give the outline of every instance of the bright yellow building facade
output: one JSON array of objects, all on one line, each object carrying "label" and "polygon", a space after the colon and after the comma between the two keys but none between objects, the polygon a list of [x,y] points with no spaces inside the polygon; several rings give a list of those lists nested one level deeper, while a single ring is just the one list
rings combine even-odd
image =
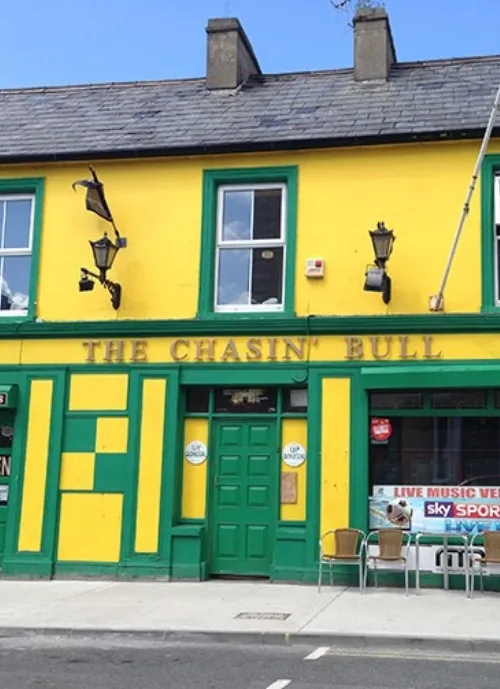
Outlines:
[{"label": "bright yellow building facade", "polygon": [[[386,142],[373,137],[370,145],[313,145],[283,151],[147,155],[93,158],[119,233],[127,240],[106,277],[122,285],[121,303],[115,311],[105,290],[78,291],[78,276],[92,256],[87,242],[112,231],[107,219],[85,211],[83,190],[71,186],[87,175],[87,159],[0,164],[0,203],[3,238],[20,202],[30,202],[30,248],[15,249],[16,258],[31,261],[21,308],[13,314],[13,290],[3,292],[9,305],[0,308],[0,467],[0,564],[3,576],[79,575],[200,579],[222,576],[255,576],[288,581],[314,581],[318,573],[318,538],[328,530],[351,527],[366,532],[391,525],[389,505],[406,513],[396,497],[421,498],[428,487],[455,487],[469,508],[467,520],[460,517],[462,507],[445,499],[439,528],[433,526],[431,500],[416,502],[404,528],[429,535],[428,582],[441,570],[439,533],[462,534],[500,528],[500,521],[486,516],[500,478],[495,462],[500,419],[500,372],[496,243],[500,219],[500,143],[492,141],[446,289],[444,312],[430,313],[428,299],[438,291],[480,142],[472,135],[463,140]],[[254,252],[252,260],[280,261],[280,297],[270,302],[217,302],[227,252]],[[397,238],[387,268],[393,284],[389,303],[362,287],[373,254],[368,233],[382,220]],[[230,194],[252,194],[252,233],[257,226],[256,193],[263,191],[267,205],[260,244],[234,235],[224,245]],[[281,222],[279,239],[268,233],[277,212]],[[2,238],[0,261],[10,261],[12,251]],[[323,267],[322,277],[306,274],[311,261]],[[265,267],[251,289],[267,281]],[[482,499],[488,507],[473,513]],[[2,285],[10,275],[1,267]]]}]

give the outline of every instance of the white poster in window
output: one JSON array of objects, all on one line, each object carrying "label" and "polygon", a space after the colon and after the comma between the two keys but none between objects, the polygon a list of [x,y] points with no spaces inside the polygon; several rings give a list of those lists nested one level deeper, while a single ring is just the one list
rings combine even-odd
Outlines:
[{"label": "white poster in window", "polygon": [[292,442],[287,444],[282,450],[282,459],[287,466],[294,468],[301,466],[305,462],[306,458],[306,450],[300,443],[296,443]]},{"label": "white poster in window", "polygon": [[207,448],[206,444],[201,441],[195,440],[187,444],[184,451],[184,455],[186,459],[190,464],[195,465],[199,465],[206,461],[207,457]]},{"label": "white poster in window", "polygon": [[9,486],[7,485],[0,485],[0,506],[4,506],[8,504],[8,500]]}]

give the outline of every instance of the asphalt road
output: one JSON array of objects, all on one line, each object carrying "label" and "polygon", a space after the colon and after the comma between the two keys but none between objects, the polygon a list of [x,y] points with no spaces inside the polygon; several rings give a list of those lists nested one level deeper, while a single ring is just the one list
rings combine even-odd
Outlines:
[{"label": "asphalt road", "polygon": [[43,637],[0,638],[0,689],[260,689],[394,689],[499,689],[500,655],[461,654],[457,656],[389,649],[317,648],[312,646],[246,645],[189,641],[162,642],[123,638],[114,640],[99,638],[76,639]]}]

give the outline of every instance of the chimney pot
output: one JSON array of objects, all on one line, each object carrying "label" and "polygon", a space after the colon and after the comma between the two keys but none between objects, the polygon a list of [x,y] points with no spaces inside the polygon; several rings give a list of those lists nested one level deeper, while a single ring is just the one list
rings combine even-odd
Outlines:
[{"label": "chimney pot", "polygon": [[247,80],[250,76],[261,73],[260,67],[249,40],[238,19],[234,18],[218,18],[209,20],[206,30],[207,34],[207,63],[206,86],[210,89],[234,89]]},{"label": "chimney pot", "polygon": [[384,8],[365,8],[359,10],[354,17],[354,78],[358,81],[377,79],[387,80],[392,65],[396,63],[397,59],[388,16]]}]

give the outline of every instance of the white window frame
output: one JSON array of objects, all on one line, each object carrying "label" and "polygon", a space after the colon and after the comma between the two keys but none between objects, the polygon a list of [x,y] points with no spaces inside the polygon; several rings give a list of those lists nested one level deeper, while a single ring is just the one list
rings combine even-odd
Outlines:
[{"label": "white window frame", "polygon": [[[31,210],[28,247],[22,248],[1,248],[4,242],[6,222],[6,214],[3,215],[0,230],[0,269],[3,257],[16,257],[29,256],[33,261],[33,244],[36,195],[29,193],[0,193],[0,202],[18,201],[27,200],[31,201]],[[0,309],[0,318],[24,317],[29,313],[29,302],[27,310],[6,310]],[[31,290],[31,273],[30,276],[30,281],[27,298],[29,299]],[[4,274],[0,271],[0,279],[2,279]]]},{"label": "white window frame", "polygon": [[[216,240],[215,273],[213,301],[214,313],[276,313],[283,312],[285,308],[286,264],[287,197],[288,191],[286,183],[277,182],[275,183],[231,184],[219,186],[217,192],[217,217]],[[219,283],[219,257],[220,249],[256,249],[265,248],[283,248],[282,289],[282,304],[249,304],[221,305],[217,303]],[[224,193],[228,191],[241,191],[252,192],[267,189],[281,189],[281,212],[280,239],[222,240],[223,227]],[[249,293],[251,293],[252,265],[251,260],[249,274]],[[253,220],[254,204],[252,204],[251,226],[253,229]]]}]

